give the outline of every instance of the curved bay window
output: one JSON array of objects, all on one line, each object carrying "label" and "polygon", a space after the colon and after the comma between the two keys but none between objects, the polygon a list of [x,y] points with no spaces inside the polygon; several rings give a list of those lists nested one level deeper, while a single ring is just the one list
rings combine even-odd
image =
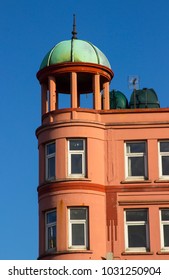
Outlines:
[{"label": "curved bay window", "polygon": [[51,210],[53,211],[49,211],[45,213],[45,219],[46,235],[46,251],[50,250],[54,250],[56,247],[56,210]]},{"label": "curved bay window", "polygon": [[50,143],[46,144],[45,148],[46,158],[46,180],[50,180],[55,179],[56,176],[55,171],[55,142]]},{"label": "curved bay window", "polygon": [[86,207],[72,207],[68,209],[69,227],[69,248],[72,249],[87,249],[88,247],[88,208]]},{"label": "curved bay window", "polygon": [[73,177],[85,177],[86,175],[86,144],[84,139],[69,139],[68,142],[68,176]]}]

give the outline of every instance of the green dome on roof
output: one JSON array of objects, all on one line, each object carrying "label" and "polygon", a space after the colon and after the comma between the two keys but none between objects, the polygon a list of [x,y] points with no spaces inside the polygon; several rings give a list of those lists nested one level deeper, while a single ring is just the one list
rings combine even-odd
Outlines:
[{"label": "green dome on roof", "polygon": [[63,41],[57,44],[47,53],[42,62],[40,66],[40,70],[51,65],[67,62],[78,62],[93,63],[98,64],[111,68],[110,64],[108,60],[104,54],[95,46],[91,43],[83,40],[75,39],[71,39],[73,40],[69,40]]}]

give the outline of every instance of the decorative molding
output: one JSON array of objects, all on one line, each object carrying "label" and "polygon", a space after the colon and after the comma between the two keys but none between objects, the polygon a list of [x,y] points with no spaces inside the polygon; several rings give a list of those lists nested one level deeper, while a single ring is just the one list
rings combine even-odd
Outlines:
[{"label": "decorative molding", "polygon": [[37,189],[39,196],[43,195],[44,194],[49,194],[55,192],[67,190],[71,191],[78,190],[84,190],[101,192],[105,192],[105,186],[103,185],[86,182],[83,182],[79,180],[78,182],[75,180],[70,180],[72,181],[64,182],[54,182],[45,184],[38,187]]}]

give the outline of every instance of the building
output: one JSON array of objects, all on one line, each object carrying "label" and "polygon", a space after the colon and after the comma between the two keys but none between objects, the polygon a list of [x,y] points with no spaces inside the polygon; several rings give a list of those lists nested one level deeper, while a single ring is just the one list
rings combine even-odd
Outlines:
[{"label": "building", "polygon": [[[72,39],[58,43],[53,49],[49,51],[43,60],[37,75],[41,88],[42,120],[41,126],[36,130],[39,152],[39,183],[38,190],[39,212],[39,259],[53,259],[68,260],[80,259],[84,260],[115,259],[169,259],[169,108],[159,108],[154,90],[134,90],[128,106],[124,95],[119,92],[110,92],[110,84],[114,74],[106,57],[98,48],[91,43],[76,38],[76,29],[74,24]],[[86,95],[93,98],[92,106],[88,108],[83,106],[83,99]],[[67,96],[65,103],[59,101]]]}]

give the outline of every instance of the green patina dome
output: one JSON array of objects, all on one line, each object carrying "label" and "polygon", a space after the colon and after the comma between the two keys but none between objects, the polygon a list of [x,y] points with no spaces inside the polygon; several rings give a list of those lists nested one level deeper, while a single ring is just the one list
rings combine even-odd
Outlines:
[{"label": "green patina dome", "polygon": [[41,65],[40,66],[40,70],[51,65],[67,62],[78,62],[93,63],[98,64],[111,68],[110,64],[108,60],[104,54],[95,46],[91,43],[83,40],[75,39],[71,39],[73,40],[69,40],[63,41],[54,46],[46,55],[42,61]]}]

